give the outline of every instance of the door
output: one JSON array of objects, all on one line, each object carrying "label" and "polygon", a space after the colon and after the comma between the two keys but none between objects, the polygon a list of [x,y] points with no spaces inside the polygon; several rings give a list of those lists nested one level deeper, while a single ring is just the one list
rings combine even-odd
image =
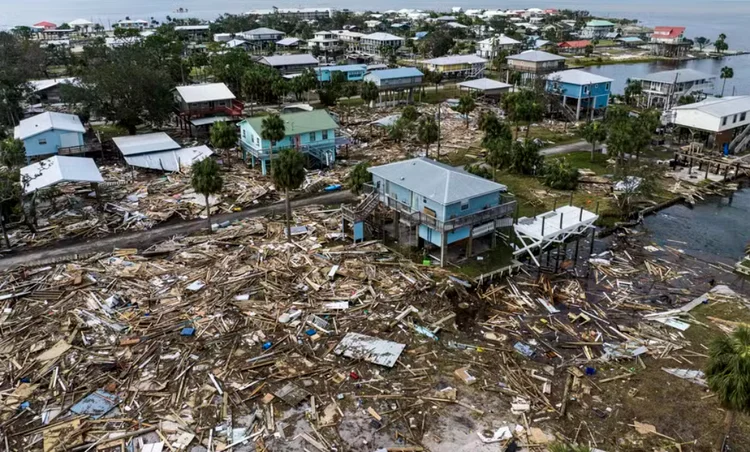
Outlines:
[{"label": "door", "polygon": [[60,136],[60,148],[66,148],[80,146],[81,144],[79,140],[79,133],[65,133]]}]

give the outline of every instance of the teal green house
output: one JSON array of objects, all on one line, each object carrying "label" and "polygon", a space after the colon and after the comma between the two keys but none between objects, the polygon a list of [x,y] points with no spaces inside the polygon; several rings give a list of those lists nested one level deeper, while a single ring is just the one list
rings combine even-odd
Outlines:
[{"label": "teal green house", "polygon": [[[280,115],[285,125],[285,138],[273,144],[273,153],[277,154],[285,149],[294,148],[316,160],[323,166],[332,166],[336,159],[336,130],[340,127],[326,110],[315,110]],[[249,157],[253,166],[259,161],[263,175],[267,174],[272,145],[270,141],[262,138],[263,125],[262,127],[263,117],[255,117],[246,119],[239,123],[240,133],[240,144],[245,161]]]}]

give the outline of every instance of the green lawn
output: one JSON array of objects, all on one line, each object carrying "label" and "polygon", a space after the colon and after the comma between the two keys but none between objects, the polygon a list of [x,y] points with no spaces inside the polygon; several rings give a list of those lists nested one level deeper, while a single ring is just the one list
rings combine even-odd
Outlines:
[{"label": "green lawn", "polygon": [[[544,126],[534,126],[532,125],[529,132],[529,139],[538,138],[544,142],[543,148],[566,144],[572,143],[580,140],[581,138],[575,133],[575,129],[571,126],[569,127],[567,132],[563,131],[552,130]],[[525,136],[525,131],[521,131],[521,136]]]},{"label": "green lawn", "polygon": [[101,140],[103,142],[115,137],[121,136],[128,135],[128,130],[121,126],[114,124],[98,124],[91,127],[100,134]]},{"label": "green lawn", "polygon": [[607,156],[600,153],[595,153],[593,163],[591,160],[591,153],[586,151],[580,151],[578,152],[573,152],[559,156],[560,157],[564,157],[570,162],[573,167],[580,169],[590,169],[598,175],[611,174],[613,168],[609,168],[607,162]]}]

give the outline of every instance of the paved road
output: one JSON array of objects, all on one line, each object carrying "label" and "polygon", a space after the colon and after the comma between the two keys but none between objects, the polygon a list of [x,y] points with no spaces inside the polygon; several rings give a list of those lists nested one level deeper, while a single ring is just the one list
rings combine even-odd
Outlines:
[{"label": "paved road", "polygon": [[580,151],[590,151],[591,147],[589,143],[584,140],[576,142],[558,146],[548,148],[540,150],[540,154],[544,156],[556,155],[563,154]]},{"label": "paved road", "polygon": [[[137,248],[142,250],[154,244],[168,239],[176,235],[183,235],[205,230],[207,223],[205,219],[196,219],[184,222],[156,227],[150,230],[112,235],[91,239],[85,242],[44,249],[33,249],[23,250],[16,254],[0,259],[0,270],[5,270],[22,265],[32,265],[64,259],[73,258],[77,255],[85,255],[98,252],[109,252],[116,248]],[[334,205],[353,201],[356,197],[349,191],[340,191],[291,201],[293,208],[315,204]],[[218,223],[246,218],[260,217],[274,213],[283,213],[284,209],[283,202],[229,214],[218,215],[212,218],[212,222]]]}]

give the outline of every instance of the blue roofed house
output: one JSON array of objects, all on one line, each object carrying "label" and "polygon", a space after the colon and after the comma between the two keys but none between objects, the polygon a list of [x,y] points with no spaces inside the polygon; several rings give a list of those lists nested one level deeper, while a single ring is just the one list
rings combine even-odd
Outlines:
[{"label": "blue roofed house", "polygon": [[[335,162],[337,141],[336,132],[339,126],[326,110],[313,110],[280,115],[285,125],[285,138],[273,144],[273,153],[277,154],[283,149],[294,148],[316,160],[322,165],[329,166]],[[249,154],[253,166],[259,160],[263,175],[267,174],[271,150],[271,141],[262,138],[262,125],[263,117],[251,117],[239,123],[240,131],[240,144],[245,160]]]},{"label": "blue roofed house", "polygon": [[351,65],[323,66],[315,69],[319,82],[327,82],[331,81],[334,72],[342,72],[346,77],[346,81],[362,81],[367,71],[367,65],[363,64],[355,64]]},{"label": "blue roofed house", "polygon": [[32,157],[59,154],[76,154],[85,152],[84,132],[85,128],[77,115],[54,112],[47,112],[22,120],[14,130],[14,138],[21,140],[24,144],[27,160]]},{"label": "blue roofed house", "polygon": [[[505,186],[427,158],[422,157],[374,167],[367,169],[373,176],[371,197],[379,200],[380,204],[396,212],[396,224],[405,224],[418,232],[418,244],[430,243],[441,248],[441,265],[445,264],[448,245],[460,242],[465,243],[467,255],[471,255],[472,240],[478,237],[492,235],[494,241],[496,229],[510,226],[516,203],[507,195]],[[362,211],[355,208],[344,212],[344,218],[355,224],[362,221]]]},{"label": "blue roofed house", "polygon": [[421,86],[424,74],[419,69],[412,67],[399,67],[401,68],[379,70],[368,73],[364,77],[364,82],[373,82],[378,88],[380,92],[379,99],[381,103],[385,94],[386,100],[392,100],[397,101],[400,97],[402,92],[407,91],[407,103],[413,100],[413,89]]},{"label": "blue roofed house", "polygon": [[593,119],[597,116],[602,116],[608,105],[611,91],[612,79],[597,75],[583,70],[573,69],[549,74],[546,78],[546,91],[561,96],[564,111],[576,121],[580,120],[582,116]]}]

